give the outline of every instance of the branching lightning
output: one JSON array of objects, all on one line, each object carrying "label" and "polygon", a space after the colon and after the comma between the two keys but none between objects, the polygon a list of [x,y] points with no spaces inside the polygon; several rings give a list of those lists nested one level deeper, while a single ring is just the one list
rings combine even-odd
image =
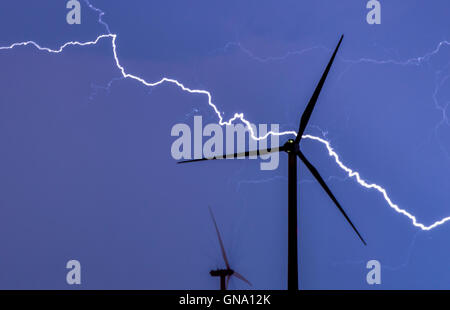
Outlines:
[{"label": "branching lightning", "polygon": [[275,56],[261,57],[254,54],[248,49],[245,47],[239,42],[228,42],[224,47],[219,50],[225,51],[229,49],[231,47],[235,47],[239,49],[245,54],[256,61],[260,62],[265,63],[272,61],[282,61],[292,56],[299,56],[316,49],[325,49],[324,47],[320,46],[316,46],[299,50],[289,51],[287,52],[283,55],[279,56]]},{"label": "branching lightning", "polygon": [[[213,109],[217,116],[221,126],[229,125],[238,120],[245,124],[252,138],[259,141],[265,139],[271,135],[281,136],[288,135],[296,135],[296,131],[270,132],[261,136],[256,135],[249,121],[245,118],[243,113],[235,113],[233,117],[226,121],[223,119],[222,114],[212,100],[212,95],[208,90],[192,89],[175,79],[164,77],[158,81],[154,82],[149,82],[138,76],[126,72],[125,68],[121,65],[117,50],[117,34],[111,33],[108,25],[102,19],[105,13],[101,10],[91,5],[88,0],[85,0],[86,4],[93,10],[99,14],[99,23],[106,27],[107,33],[99,35],[95,40],[86,42],[70,41],[65,43],[57,49],[51,49],[46,47],[42,47],[34,41],[30,41],[15,43],[8,46],[0,47],[0,50],[11,50],[16,48],[30,45],[41,51],[56,54],[62,53],[64,49],[70,46],[89,46],[96,45],[100,40],[111,39],[113,57],[116,65],[124,79],[132,79],[148,87],[154,87],[166,83],[174,84],[184,91],[193,94],[200,94],[206,96],[208,100],[208,105]],[[338,166],[347,174],[349,178],[353,178],[363,187],[367,189],[373,189],[381,193],[388,205],[397,212],[409,218],[414,226],[426,231],[430,230],[445,223],[450,220],[450,216],[446,217],[427,226],[417,221],[416,217],[393,202],[388,195],[386,189],[379,185],[374,183],[369,183],[362,179],[359,173],[344,165],[339,156],[332,148],[329,141],[319,137],[311,135],[304,135],[303,138],[322,143],[328,151],[329,156],[333,158]],[[442,41],[435,50],[421,57],[410,59],[404,62],[398,62],[398,64],[406,65],[411,64],[417,65],[438,52],[445,45],[450,45],[450,42]],[[294,55],[302,54],[310,49],[299,52],[291,52],[281,57],[275,57],[264,59],[254,58],[261,61],[279,60]],[[357,61],[347,61],[350,62],[364,62],[391,63],[394,61],[378,61],[367,59],[361,59]],[[251,51],[245,50],[247,54]]]}]

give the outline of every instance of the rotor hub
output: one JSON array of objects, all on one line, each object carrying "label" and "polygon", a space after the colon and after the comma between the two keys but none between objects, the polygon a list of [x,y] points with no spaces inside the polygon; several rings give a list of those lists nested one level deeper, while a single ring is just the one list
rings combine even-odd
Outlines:
[{"label": "rotor hub", "polygon": [[294,141],[296,140],[290,139],[284,144],[284,146],[285,152],[290,153],[297,153],[299,150],[299,144]]}]

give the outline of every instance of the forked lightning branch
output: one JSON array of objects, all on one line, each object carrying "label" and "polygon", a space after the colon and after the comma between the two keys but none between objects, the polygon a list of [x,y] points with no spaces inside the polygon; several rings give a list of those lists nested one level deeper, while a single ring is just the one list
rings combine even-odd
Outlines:
[{"label": "forked lightning branch", "polygon": [[[296,131],[286,131],[282,132],[274,131],[268,131],[263,134],[257,132],[250,122],[245,118],[243,113],[235,113],[233,117],[226,121],[222,118],[222,113],[213,102],[211,93],[207,90],[195,89],[191,89],[176,79],[165,77],[155,82],[148,82],[144,78],[128,73],[120,62],[116,44],[117,34],[110,33],[108,25],[102,21],[104,12],[96,8],[86,1],[90,9],[98,13],[99,18],[98,21],[107,29],[108,33],[97,36],[95,40],[86,42],[70,41],[66,42],[57,49],[52,49],[47,47],[43,47],[34,41],[16,42],[6,46],[0,47],[0,50],[11,50],[28,46],[32,46],[40,51],[55,54],[61,53],[67,48],[75,46],[93,46],[102,40],[111,40],[112,55],[114,59],[114,63],[123,78],[132,79],[148,87],[154,87],[166,83],[170,83],[191,94],[203,94],[207,99],[207,103],[213,110],[218,118],[218,125],[223,126],[230,125],[240,122],[245,125],[252,140],[259,141],[266,140],[269,136],[276,137],[283,135],[296,135]],[[337,153],[333,149],[328,141],[319,137],[305,134],[301,138],[319,142],[324,145],[330,157],[334,159],[337,165],[347,174],[349,178],[356,180],[359,185],[367,189],[373,189],[380,193],[389,206],[398,213],[407,217],[415,227],[425,230],[430,230],[447,222],[450,221],[450,216],[441,219],[429,225],[424,224],[419,222],[416,217],[393,202],[389,196],[386,189],[379,185],[374,183],[369,183],[362,178],[358,172],[353,170],[344,164]],[[214,149],[210,150],[214,154]]]}]

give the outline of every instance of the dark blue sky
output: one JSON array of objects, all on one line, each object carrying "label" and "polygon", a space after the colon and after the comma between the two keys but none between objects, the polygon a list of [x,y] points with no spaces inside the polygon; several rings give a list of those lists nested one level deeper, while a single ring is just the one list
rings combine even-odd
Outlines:
[{"label": "dark blue sky", "polygon": [[[151,89],[131,79],[114,81],[108,91],[102,87],[121,75],[114,62],[110,38],[91,47],[70,47],[60,54],[47,54],[30,46],[0,51],[0,289],[71,289],[65,282],[67,260],[78,259],[82,266],[82,289],[216,289],[219,282],[208,275],[210,269],[224,266],[207,206],[213,206],[233,268],[246,276],[257,289],[285,289],[287,263],[287,166],[283,153],[277,171],[260,171],[258,161],[229,161],[178,167],[170,154],[172,125],[183,122],[191,125],[194,115],[202,115],[205,122],[217,122],[217,117],[207,103],[207,96],[190,94],[169,83]],[[240,111],[253,123],[279,123],[282,130],[293,130],[341,33],[346,35],[306,133],[327,139],[345,165],[360,173],[363,179],[384,187],[391,200],[427,226],[450,215],[450,132],[446,107],[450,102],[450,45],[441,43],[450,37],[450,4],[445,1],[382,1],[382,25],[366,24],[366,1],[174,1],[91,1],[105,12],[104,20],[117,36],[117,50],[121,63],[128,72],[153,82],[169,76],[189,87],[208,90],[226,119]],[[409,218],[394,211],[378,191],[365,189],[338,167],[322,143],[306,140],[302,142],[304,152],[318,168],[369,244],[363,247],[336,208],[307,171],[300,164],[300,287],[306,289],[375,289],[450,288],[450,251],[445,247],[449,240],[450,221],[428,232],[413,226]],[[82,25],[67,25],[65,1],[13,1],[0,4],[0,46],[30,40],[54,49],[68,41],[91,41],[107,30],[98,21],[98,14],[82,3]],[[382,264],[382,285],[375,287],[367,285],[365,264],[374,258]],[[232,279],[231,288],[248,288],[244,283]],[[282,144],[289,136],[279,138]]]}]

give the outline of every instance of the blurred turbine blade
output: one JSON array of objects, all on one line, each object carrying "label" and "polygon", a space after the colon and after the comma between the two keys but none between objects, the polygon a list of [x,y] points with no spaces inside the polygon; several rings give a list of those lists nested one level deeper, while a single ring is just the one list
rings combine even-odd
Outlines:
[{"label": "blurred turbine blade", "polygon": [[213,213],[211,207],[209,207],[209,210],[215,227],[219,242],[223,258],[225,262],[227,269],[230,269],[230,266],[228,261],[223,243],[218,227]]},{"label": "blurred turbine blade", "polygon": [[245,282],[250,286],[252,287],[252,284],[243,276],[239,273],[235,271],[234,270],[233,276],[234,276],[241,280]]},{"label": "blurred turbine blade", "polygon": [[334,60],[336,55],[344,36],[342,35],[328,64],[311,98],[308,104],[301,117],[298,133],[294,142],[299,143],[305,130],[310,118],[321,91]]},{"label": "blurred turbine blade", "polygon": [[228,290],[229,284],[231,277],[232,276],[227,276],[226,284],[225,289]]},{"label": "blurred turbine blade", "polygon": [[224,159],[239,158],[244,157],[265,155],[271,153],[284,151],[284,147],[282,146],[280,147],[276,147],[269,149],[259,150],[249,151],[238,153],[222,155],[224,156],[217,158],[216,157],[210,158],[204,158],[188,160],[180,161],[179,160],[178,164],[196,162],[210,160],[219,160]]},{"label": "blurred turbine blade", "polygon": [[358,236],[365,246],[366,245],[367,245],[365,241],[360,234],[354,225],[333,194],[317,170],[307,159],[300,150],[298,153],[297,153],[299,157],[309,170],[322,187],[328,195],[338,208],[342,214],[346,219]]}]

